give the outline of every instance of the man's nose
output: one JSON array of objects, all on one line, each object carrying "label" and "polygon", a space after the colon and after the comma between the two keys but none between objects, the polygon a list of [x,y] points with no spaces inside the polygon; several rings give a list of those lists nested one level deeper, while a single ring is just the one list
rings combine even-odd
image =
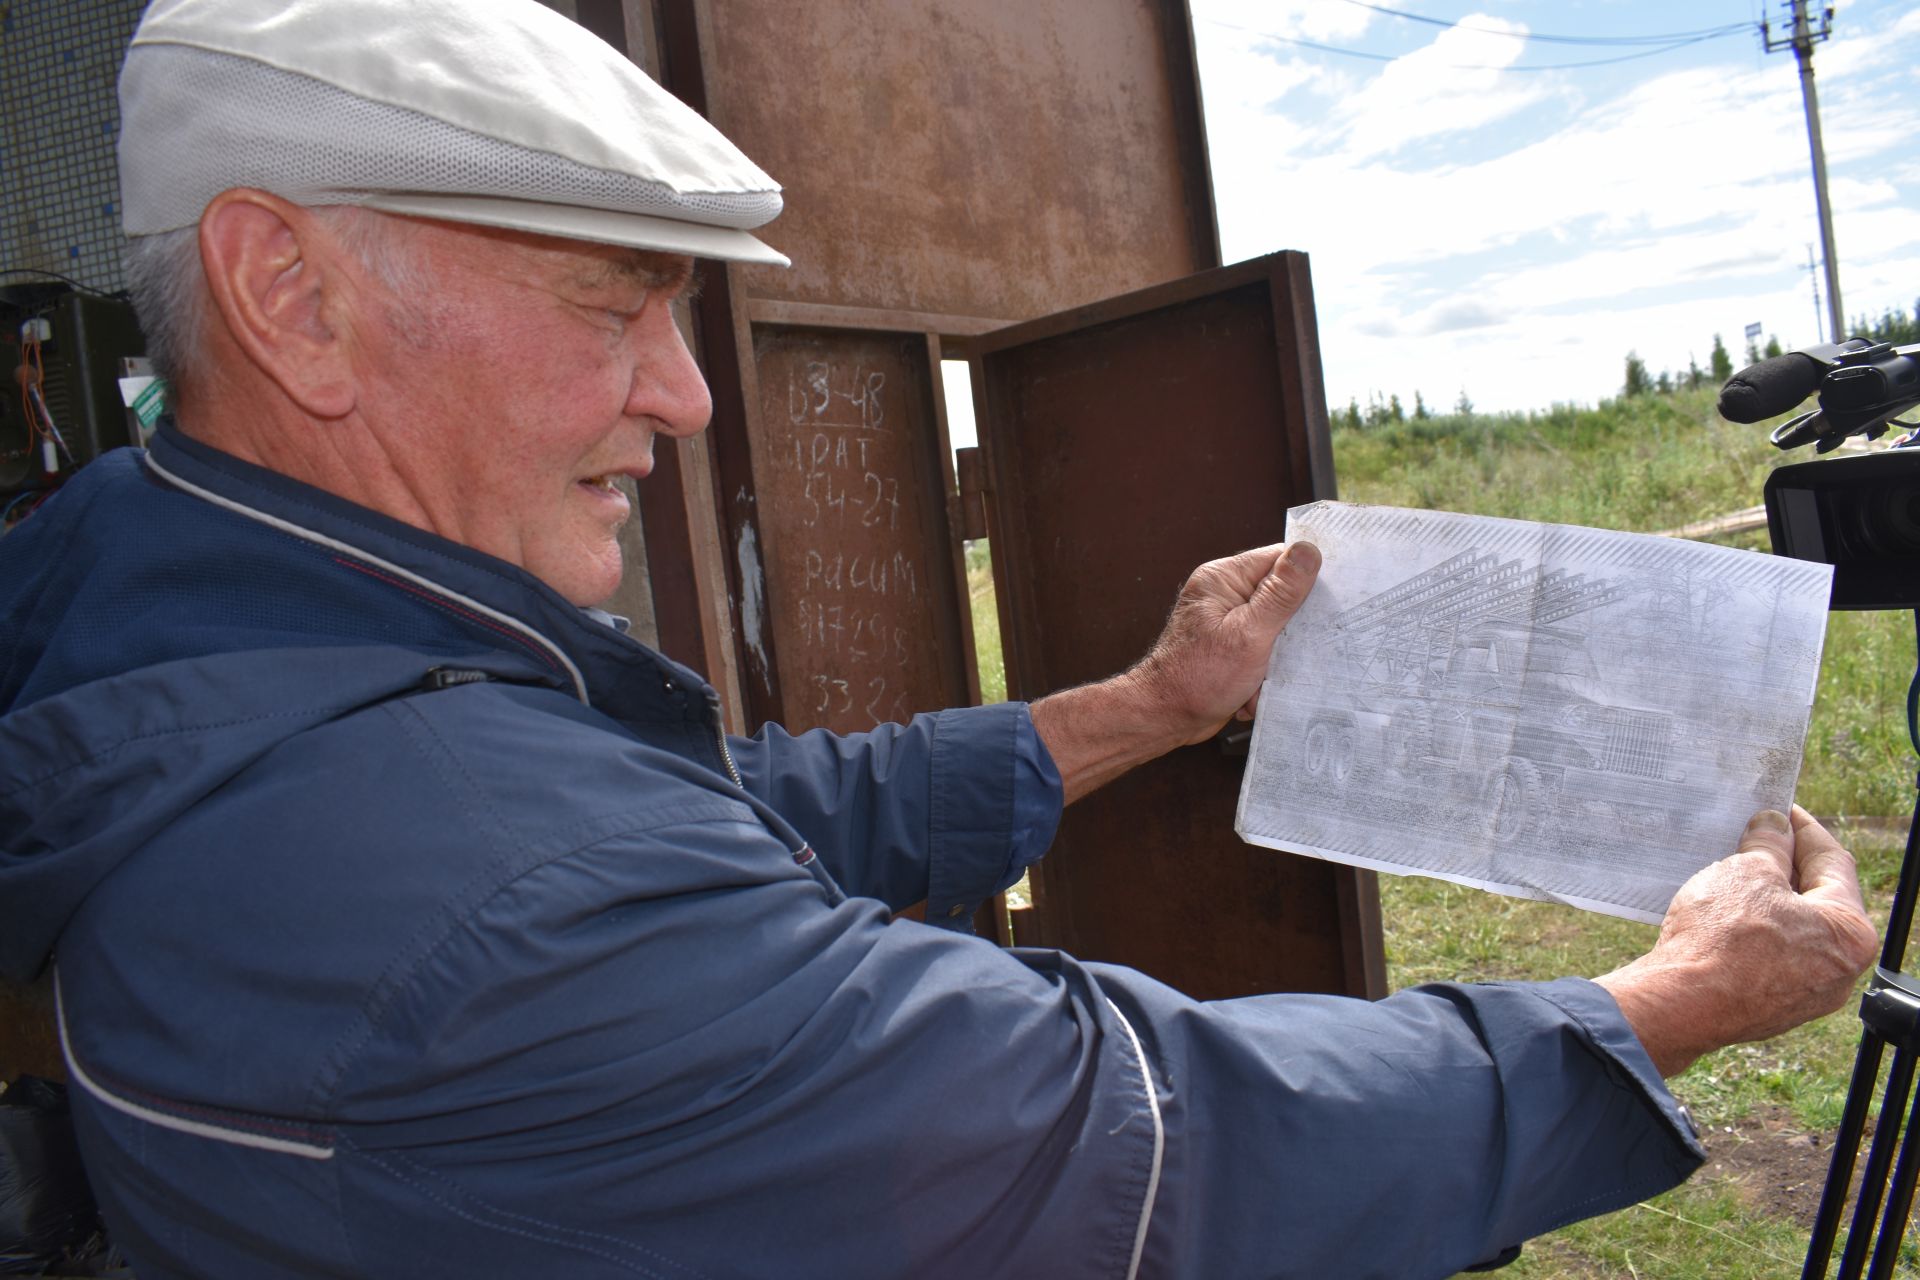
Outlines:
[{"label": "man's nose", "polygon": [[693,436],[707,426],[711,415],[711,400],[705,380],[680,331],[673,306],[661,305],[649,308],[642,325],[641,351],[637,360],[627,408],[629,415],[655,418],[665,433],[677,437]]}]

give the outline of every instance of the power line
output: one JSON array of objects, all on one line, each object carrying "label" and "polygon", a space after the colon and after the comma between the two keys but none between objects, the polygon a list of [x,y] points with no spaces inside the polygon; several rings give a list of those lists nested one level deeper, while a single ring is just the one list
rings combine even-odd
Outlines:
[{"label": "power line", "polygon": [[[1657,55],[1690,45],[1721,38],[1748,30],[1746,23],[1736,27],[1718,29],[1663,45],[1616,57],[1569,63],[1541,64],[1522,66],[1480,64],[1441,64],[1445,69],[1513,73],[1565,70],[1610,65]],[[1273,41],[1333,54],[1380,62],[1393,62],[1405,55],[1388,55],[1310,41],[1213,19],[1202,19],[1208,24],[1251,34]]]},{"label": "power line", "polygon": [[1750,23],[1727,24],[1720,27],[1667,33],[1620,36],[1556,35],[1525,31],[1516,31],[1427,16],[1360,0],[1345,0],[1349,4],[1381,14],[1448,29],[1457,29],[1530,41],[1595,46],[1667,45],[1673,47],[1699,40],[1737,33],[1749,29]]}]

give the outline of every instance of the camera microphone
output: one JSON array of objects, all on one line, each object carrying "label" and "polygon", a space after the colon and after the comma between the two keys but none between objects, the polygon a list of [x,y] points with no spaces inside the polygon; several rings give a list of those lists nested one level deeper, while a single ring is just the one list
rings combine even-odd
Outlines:
[{"label": "camera microphone", "polygon": [[1719,414],[1732,423],[1750,424],[1791,410],[1818,388],[1831,365],[1804,352],[1795,351],[1752,365],[1736,374],[1723,386],[1717,405]]},{"label": "camera microphone", "polygon": [[1765,360],[1741,370],[1724,384],[1716,407],[1723,419],[1747,425],[1789,411],[1822,386],[1822,381],[1844,355],[1866,350],[1874,344],[1863,338],[1853,338],[1841,343],[1814,345]]}]

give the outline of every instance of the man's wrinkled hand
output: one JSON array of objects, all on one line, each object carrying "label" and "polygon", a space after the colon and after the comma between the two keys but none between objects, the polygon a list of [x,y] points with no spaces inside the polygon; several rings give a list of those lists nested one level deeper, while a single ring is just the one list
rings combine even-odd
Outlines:
[{"label": "man's wrinkled hand", "polygon": [[1032,722],[1061,775],[1064,798],[1070,803],[1135,767],[1180,746],[1204,741],[1235,715],[1251,718],[1274,640],[1305,599],[1319,570],[1320,555],[1309,543],[1272,545],[1202,565],[1189,577],[1159,638],[1141,662],[1109,679],[1053,693],[1031,705]]},{"label": "man's wrinkled hand", "polygon": [[1655,946],[1648,954],[1597,980],[1612,992],[1662,1075],[1675,1075],[1702,1054],[1727,1045],[1771,1037],[1841,1007],[1858,977],[1875,958],[1877,939],[1864,907],[1852,857],[1811,815],[1796,806],[1790,821],[1772,810],[1756,815],[1744,832],[1738,852],[1698,871],[1674,896]]},{"label": "man's wrinkled hand", "polygon": [[1128,673],[1162,712],[1182,743],[1205,741],[1231,718],[1251,719],[1275,639],[1308,596],[1322,561],[1314,545],[1302,542],[1263,547],[1201,565],[1183,586],[1166,625],[1147,656]]}]

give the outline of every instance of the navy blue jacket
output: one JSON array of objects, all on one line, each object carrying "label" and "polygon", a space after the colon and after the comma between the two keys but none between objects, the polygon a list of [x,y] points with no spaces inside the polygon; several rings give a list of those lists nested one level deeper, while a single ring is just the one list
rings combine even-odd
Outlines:
[{"label": "navy blue jacket", "polygon": [[844,739],[772,732],[726,745],[701,679],[580,612],[519,570],[165,433],[149,457],[128,450],[97,461],[0,545],[0,972],[25,979],[53,958],[84,1156],[111,1223],[144,1280],[181,1276],[887,1277],[1443,1276],[1571,1219],[1610,1210],[1675,1184],[1703,1156],[1610,997],[1590,983],[1427,987],[1375,1003],[1285,995],[1201,1005],[1134,972],[890,919],[890,908],[930,895],[932,915],[976,903],[1011,873],[1022,706],[956,710]]}]

